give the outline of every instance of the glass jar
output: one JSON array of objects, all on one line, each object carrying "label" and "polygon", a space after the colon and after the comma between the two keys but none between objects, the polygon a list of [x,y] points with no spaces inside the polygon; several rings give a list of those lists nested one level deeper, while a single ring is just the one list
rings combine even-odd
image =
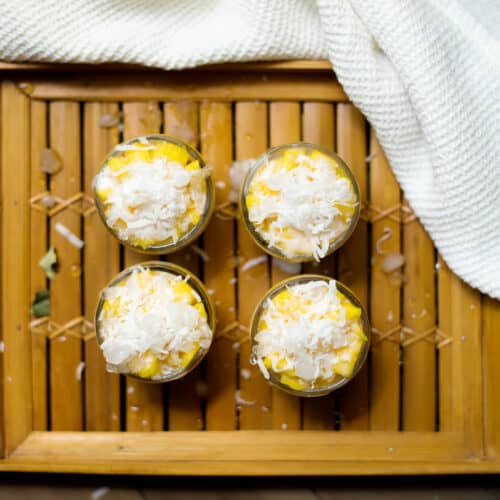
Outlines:
[{"label": "glass jar", "polygon": [[345,285],[327,276],[310,274],[288,278],[271,288],[257,306],[252,318],[250,332],[252,347],[250,362],[258,366],[264,377],[274,386],[292,395],[310,397],[323,396],[345,385],[359,372],[367,357],[370,341],[370,328],[366,312],[357,298]]},{"label": "glass jar", "polygon": [[136,251],[153,254],[166,254],[179,250],[197,239],[205,229],[213,212],[215,200],[214,185],[210,170],[201,156],[194,148],[177,139],[161,135],[150,135],[134,138],[116,146],[104,161],[93,182],[95,201],[98,213],[108,229],[120,242]]},{"label": "glass jar", "polygon": [[291,262],[317,261],[336,250],[347,240],[354,230],[359,218],[360,208],[360,197],[358,184],[350,169],[340,157],[327,149],[317,145],[306,143],[295,143],[278,146],[269,150],[256,161],[246,174],[240,193],[240,209],[245,226],[254,240],[264,251],[273,256]]},{"label": "glass jar", "polygon": [[121,373],[149,382],[166,382],[181,378],[197,366],[209,350],[215,332],[215,311],[205,287],[198,278],[184,268],[170,263],[152,261],[132,266],[119,273],[103,290],[100,295],[95,316],[95,329],[98,342],[107,364],[107,371],[115,373]]}]

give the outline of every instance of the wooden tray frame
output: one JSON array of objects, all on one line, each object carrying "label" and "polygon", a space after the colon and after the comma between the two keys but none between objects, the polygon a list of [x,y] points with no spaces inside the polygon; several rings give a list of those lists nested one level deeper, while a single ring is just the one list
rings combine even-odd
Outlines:
[{"label": "wooden tray frame", "polygon": [[98,68],[49,65],[1,65],[1,185],[2,201],[1,224],[1,316],[4,351],[1,355],[1,450],[0,470],[58,472],[134,474],[215,475],[337,475],[467,473],[491,473],[500,471],[500,389],[497,383],[500,373],[500,304],[476,292],[459,280],[441,262],[439,288],[449,301],[440,305],[439,328],[447,332],[451,343],[446,362],[450,364],[451,378],[441,397],[449,403],[449,421],[439,432],[359,431],[328,432],[316,431],[259,431],[99,432],[42,432],[33,430],[33,393],[30,321],[25,307],[31,301],[30,284],[30,144],[30,103],[38,99],[99,101],[108,98],[125,101],[141,98],[145,100],[182,98],[227,100],[282,99],[346,102],[346,96],[325,62],[298,61],[287,63],[270,63],[220,66],[179,73],[147,72],[148,86],[144,86],[144,69],[128,67],[126,84],[115,77],[125,70],[120,66]]}]

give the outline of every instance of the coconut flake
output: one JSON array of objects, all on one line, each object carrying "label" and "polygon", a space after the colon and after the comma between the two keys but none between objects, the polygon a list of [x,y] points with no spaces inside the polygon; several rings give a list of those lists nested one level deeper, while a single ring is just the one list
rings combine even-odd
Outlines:
[{"label": "coconut flake", "polygon": [[85,368],[85,362],[82,361],[77,365],[76,370],[76,377],[77,381],[81,381],[82,379],[83,372]]},{"label": "coconut flake", "polygon": [[300,274],[301,270],[301,262],[290,262],[274,257],[272,259],[272,265],[278,268],[284,272],[290,274]]},{"label": "coconut flake", "polygon": [[259,368],[265,379],[268,380],[270,379],[270,374],[267,368],[264,364],[263,360],[259,357],[256,360],[257,365]]},{"label": "coconut flake", "polygon": [[238,389],[235,393],[235,400],[237,405],[247,406],[251,406],[255,405],[257,401],[256,400],[252,401],[250,401],[246,400],[241,397],[241,391],[239,390]]},{"label": "coconut flake", "polygon": [[250,168],[256,161],[253,159],[249,159],[247,160],[237,161],[233,162],[229,169],[229,173],[231,184],[231,189],[229,195],[229,201],[234,203],[238,202],[240,190],[244,179],[246,174]]},{"label": "coconut flake", "polygon": [[240,271],[245,272],[249,270],[254,267],[258,266],[268,261],[267,256],[268,255],[263,255],[247,260],[242,266]]},{"label": "coconut flake", "polygon": [[109,487],[102,487],[95,489],[91,494],[91,499],[94,500],[98,500],[105,496],[106,495],[111,491]]},{"label": "coconut flake", "polygon": [[121,151],[119,152],[130,151],[144,151],[151,150],[155,149],[155,146],[151,145],[146,147],[142,146],[139,147],[135,144],[120,144],[114,147],[115,151]]},{"label": "coconut flake", "polygon": [[204,261],[202,262],[206,262],[210,261],[210,257],[207,252],[200,248],[198,245],[194,244],[192,245],[191,246],[191,250],[199,256]]},{"label": "coconut flake", "polygon": [[0,352],[3,353],[5,352],[5,345],[4,341],[0,341]]},{"label": "coconut flake", "polygon": [[376,250],[378,255],[381,255],[385,253],[382,249],[381,244],[386,241],[392,237],[392,229],[387,227],[383,227],[383,233],[378,239],[376,242]]},{"label": "coconut flake", "polygon": [[245,380],[249,380],[251,377],[251,371],[248,369],[244,368],[240,370],[241,377]]},{"label": "coconut flake", "polygon": [[40,199],[40,203],[45,207],[49,209],[55,206],[56,202],[55,198],[53,196],[49,195],[45,195]]},{"label": "coconut flake", "polygon": [[40,161],[41,167],[40,167],[43,172],[48,174],[53,175],[59,172],[62,168],[62,162],[58,154],[53,150],[48,148],[44,148],[41,152]]},{"label": "coconut flake", "polygon": [[381,263],[381,268],[384,273],[389,274],[403,267],[405,260],[403,255],[399,253],[389,253],[391,254],[386,254]]},{"label": "coconut flake", "polygon": [[84,241],[79,238],[73,233],[64,225],[58,222],[54,226],[56,231],[69,241],[72,245],[79,249],[82,249],[84,245]]}]

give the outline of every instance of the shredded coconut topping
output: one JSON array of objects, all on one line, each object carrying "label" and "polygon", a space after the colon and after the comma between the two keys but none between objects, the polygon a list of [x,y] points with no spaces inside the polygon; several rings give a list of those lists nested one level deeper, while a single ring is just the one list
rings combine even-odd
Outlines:
[{"label": "shredded coconut topping", "polygon": [[311,256],[318,260],[326,255],[331,245],[347,231],[355,211],[357,201],[353,185],[337,162],[325,154],[318,151],[307,153],[305,149],[291,148],[275,158],[268,158],[255,172],[249,183],[246,200],[250,221],[263,239],[272,247],[279,249],[286,257]]},{"label": "shredded coconut topping", "polygon": [[197,355],[199,351],[208,349],[212,339],[212,332],[207,322],[205,308],[198,294],[183,278],[164,271],[151,271],[138,266],[120,283],[108,288],[103,292],[105,300],[98,319],[98,327],[102,350],[109,367],[112,371],[123,373],[135,373],[144,378],[161,379],[183,370]]},{"label": "shredded coconut topping", "polygon": [[200,167],[199,163],[192,160],[187,151],[180,146],[160,140],[152,141],[140,137],[136,143],[115,146],[115,151],[124,153],[110,157],[95,180],[96,192],[104,206],[106,222],[115,232],[120,239],[144,248],[160,244],[175,243],[197,225],[206,209],[207,199],[206,177],[209,169]]},{"label": "shredded coconut topping", "polygon": [[285,384],[294,389],[304,390],[329,385],[343,377],[349,378],[366,339],[361,326],[361,310],[350,302],[337,288],[335,281],[312,280],[305,283],[289,286],[267,300],[262,314],[259,319],[258,330],[254,339],[253,354],[256,362],[266,379],[273,373]]}]

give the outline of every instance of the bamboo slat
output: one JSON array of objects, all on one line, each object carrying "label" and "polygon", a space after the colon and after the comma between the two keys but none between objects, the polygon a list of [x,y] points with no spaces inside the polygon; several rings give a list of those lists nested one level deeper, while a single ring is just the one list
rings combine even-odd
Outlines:
[{"label": "bamboo slat", "polygon": [[[360,112],[351,104],[338,103],[337,108],[337,151],[351,169],[359,185],[361,206],[366,206],[368,201],[366,129],[366,121]],[[368,309],[369,270],[368,265],[369,242],[368,237],[368,224],[365,220],[360,219],[353,235],[338,252],[338,279],[352,289],[364,306]],[[342,430],[367,430],[369,426],[369,402],[368,363],[363,368],[349,384],[339,392],[340,426]]]},{"label": "bamboo slat", "polygon": [[[168,385],[168,418],[169,430],[200,430],[203,426],[202,399],[199,394],[202,381],[202,369],[201,365],[186,376],[179,380],[172,382]],[[164,133],[178,138],[198,149],[199,137],[199,111],[197,103],[186,101],[179,102],[168,102],[164,104]],[[173,262],[186,268],[195,274],[200,275],[201,268],[198,256],[189,247],[166,257],[168,261]]]},{"label": "bamboo slat", "polygon": [[465,444],[471,456],[482,456],[484,452],[483,447],[483,376],[482,355],[481,308],[481,297],[478,291],[473,289],[458,278],[455,274],[451,275],[451,290],[452,304],[451,308],[452,328],[451,354],[452,358],[452,420],[454,429],[463,432]]},{"label": "bamboo slat", "polygon": [[47,79],[42,77],[30,78],[30,94],[33,99],[96,101],[108,101],[110,97],[122,101],[153,100],[157,101],[179,99],[224,101],[266,99],[281,101],[314,100],[321,101],[346,101],[347,97],[341,86],[330,73],[302,74],[290,84],[290,75],[279,72],[269,72],[241,74],[234,72],[221,73],[193,71],[186,71],[181,73],[169,73],[147,72],[138,74],[130,73],[117,73],[113,75],[97,74],[89,78],[83,78],[77,75]]},{"label": "bamboo slat", "polygon": [[[301,135],[301,114],[300,103],[296,102],[270,102],[270,146],[273,146],[300,141]],[[273,387],[272,395],[273,429],[300,429],[301,423],[301,408],[300,399],[289,395]],[[272,285],[290,276],[277,267],[272,265],[271,279]]]},{"label": "bamboo slat", "polygon": [[[50,392],[51,424],[52,430],[81,430],[83,425],[82,381],[77,378],[77,370],[82,358],[82,339],[64,333],[50,341]],[[74,246],[56,230],[56,223],[64,224],[76,237],[81,237],[81,216],[66,209],[50,218],[50,246],[55,247],[58,257],[58,274],[51,284],[51,316],[57,323],[62,325],[81,315],[81,301],[82,297],[81,282],[82,263],[81,258],[81,250]],[[80,138],[80,111],[78,103],[63,101],[50,103],[50,147],[58,153],[62,161],[62,171],[50,177],[50,190],[52,195],[67,199],[81,191]]]},{"label": "bamboo slat", "polygon": [[[87,430],[120,430],[120,380],[118,375],[106,373],[105,362],[95,337],[86,341],[84,345],[85,364],[83,373],[85,382],[85,424]],[[106,229],[96,212],[84,219],[84,239],[85,243],[84,260],[84,312],[86,320],[93,323],[98,294],[120,269],[120,253],[119,244]],[[84,108],[84,136],[83,140],[84,176],[84,192],[87,197],[93,199],[93,179],[106,156],[119,141],[118,127],[108,128],[100,127],[99,123],[102,115],[118,115],[118,105],[114,103],[85,103]]]},{"label": "bamboo slat", "polygon": [[[286,60],[282,61],[256,62],[214,64],[204,65],[193,69],[196,71],[256,71],[307,71],[332,72],[332,67],[331,62],[327,60]],[[0,62],[0,72],[27,72],[40,71],[42,72],[51,71],[55,72],[63,70],[80,72],[85,71],[95,72],[110,71],[115,71],[126,68],[130,71],[151,71],[149,67],[131,64],[109,63],[97,64],[76,64],[44,63],[20,63]]]},{"label": "bamboo slat", "polygon": [[65,472],[69,471],[132,474],[179,474],[192,476],[219,475],[293,475],[308,476],[346,474],[403,474],[453,472],[499,471],[499,465],[471,459],[466,456],[466,451],[453,434],[378,432],[349,432],[341,433],[309,431],[290,431],[286,438],[274,432],[250,431],[228,432],[193,432],[153,433],[32,433],[7,462],[0,463],[0,469],[43,470]]},{"label": "bamboo slat", "polygon": [[[33,430],[46,430],[48,413],[47,402],[47,338],[43,335],[33,334],[31,339],[32,345],[33,411]],[[47,103],[38,101],[31,101],[31,128],[30,132],[31,142],[31,177],[30,181],[32,197],[47,190],[47,176],[40,168],[41,153],[47,146]],[[31,268],[30,273],[30,296],[32,301],[37,292],[47,288],[47,277],[39,265],[39,261],[48,249],[47,243],[47,215],[39,211],[31,210],[30,232],[31,236],[30,255]]]},{"label": "bamboo slat", "polygon": [[[240,363],[239,386],[241,398],[254,404],[242,405],[239,412],[240,429],[271,429],[271,389],[257,367],[250,365],[251,344],[247,333],[243,333],[240,348]],[[267,262],[247,270],[243,272],[242,267],[249,260],[257,258],[265,254],[252,240],[241,219],[238,219],[237,229],[239,265],[238,272],[238,320],[244,326],[249,328],[252,315],[258,302],[268,289],[269,283],[269,275]],[[255,159],[265,152],[267,145],[268,129],[266,104],[261,102],[238,102],[235,109],[236,151],[236,157],[237,161]]]},{"label": "bamboo slat", "polygon": [[23,441],[32,428],[33,415],[32,410],[31,340],[28,326],[29,316],[28,311],[30,304],[29,276],[30,264],[29,206],[27,202],[30,192],[29,172],[30,167],[29,120],[29,103],[25,96],[21,94],[11,82],[3,81],[1,88],[1,109],[2,115],[1,138],[1,229],[2,241],[1,246],[2,268],[1,276],[2,304],[1,308],[3,351],[0,361],[2,370],[2,382],[0,392],[2,398],[1,455],[9,454]]},{"label": "bamboo slat", "polygon": [[[204,248],[210,259],[204,270],[205,285],[213,292],[217,317],[216,338],[207,356],[206,367],[208,390],[208,397],[206,407],[206,430],[230,430],[236,428],[236,413],[235,404],[237,369],[237,354],[233,344],[239,341],[238,330],[236,322],[235,274],[236,259],[234,245],[235,225],[233,220],[219,217],[215,213],[204,235]],[[212,166],[215,183],[224,182],[224,187],[216,190],[216,204],[225,203],[228,198],[230,182],[228,172],[233,158],[232,141],[232,112],[230,104],[217,102],[201,103],[201,118],[200,122],[201,152],[208,164]]]},{"label": "bamboo slat", "polygon": [[[127,377],[126,386],[126,427],[128,431],[157,431],[163,429],[164,416],[163,399],[163,385],[143,382]],[[123,104],[124,140],[137,136],[160,131],[160,124],[161,116],[157,102],[131,102]],[[138,253],[126,248],[124,252],[125,267],[142,262],[155,259],[150,256]]]},{"label": "bamboo slat", "polygon": [[[304,141],[323,146],[333,150],[335,146],[334,105],[330,103],[312,102],[305,102],[303,105],[302,122],[302,137]],[[303,429],[320,430],[333,429],[335,417],[335,405],[334,395],[332,394],[321,398],[307,399],[303,400],[303,421],[302,425]],[[335,255],[332,254],[321,261],[319,265],[316,263],[308,263],[304,264],[303,269],[305,273],[323,274],[334,277],[336,276],[336,263]]]},{"label": "bamboo slat", "polygon": [[[423,431],[431,431],[436,429],[436,351],[434,343],[436,315],[435,302],[435,275],[434,248],[431,240],[418,220],[413,220],[405,225],[403,231],[403,244],[405,259],[405,278],[403,291],[404,315],[404,325],[412,329],[414,334],[405,338],[405,342],[414,342],[404,347],[403,396],[403,426],[404,430]],[[430,333],[424,336],[425,332]]]},{"label": "bamboo slat", "polygon": [[[450,344],[442,346],[438,352],[439,373],[438,377],[439,385],[439,431],[449,431],[453,430],[452,409],[453,382],[451,369],[452,365],[452,348]],[[451,272],[443,259],[439,256],[437,261],[438,289],[438,326],[439,330],[449,337],[452,331],[452,321]]]},{"label": "bamboo slat", "polygon": [[[372,260],[370,309],[372,326],[383,334],[400,324],[400,283],[395,277],[384,273],[380,267],[385,254],[400,252],[400,223],[386,217],[372,224]],[[371,388],[370,424],[372,430],[397,430],[399,425],[400,356],[399,331],[382,340],[380,335],[373,338],[371,353]],[[400,190],[383,151],[372,129],[370,145],[371,166],[370,171],[370,199],[372,204],[384,211],[400,204]],[[383,242],[383,236],[389,234],[389,238]]]},{"label": "bamboo slat", "polygon": [[484,374],[485,392],[485,435],[486,451],[489,457],[493,457],[498,460],[500,452],[500,387],[498,383],[500,372],[498,360],[500,357],[500,302],[485,296],[483,299],[483,326],[484,338],[483,351],[485,366]]}]

